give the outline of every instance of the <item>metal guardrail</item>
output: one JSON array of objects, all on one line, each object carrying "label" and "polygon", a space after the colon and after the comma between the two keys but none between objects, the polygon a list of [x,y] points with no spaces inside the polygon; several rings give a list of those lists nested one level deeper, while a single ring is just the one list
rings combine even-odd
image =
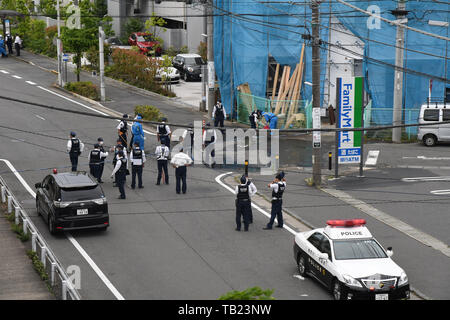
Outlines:
[{"label": "metal guardrail", "polygon": [[7,203],[7,211],[9,215],[14,211],[16,225],[22,223],[24,234],[31,234],[31,241],[25,242],[26,248],[35,252],[44,266],[45,270],[49,276],[49,281],[57,299],[66,300],[82,300],[77,290],[73,288],[72,283],[64,269],[59,261],[24,209],[21,206],[19,202],[8,187],[4,180],[0,175],[0,181],[1,203]]}]

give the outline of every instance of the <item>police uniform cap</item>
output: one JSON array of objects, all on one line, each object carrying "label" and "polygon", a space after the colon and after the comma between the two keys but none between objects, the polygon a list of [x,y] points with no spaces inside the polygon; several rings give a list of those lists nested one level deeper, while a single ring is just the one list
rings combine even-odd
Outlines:
[{"label": "police uniform cap", "polygon": [[240,179],[240,181],[243,185],[244,184],[247,182],[247,179],[245,175],[242,175]]},{"label": "police uniform cap", "polygon": [[72,131],[71,130],[70,135],[73,137],[77,136],[76,135],[76,133]]},{"label": "police uniform cap", "polygon": [[123,114],[123,118],[128,118],[128,115],[127,114]]},{"label": "police uniform cap", "polygon": [[123,150],[119,150],[118,153],[119,156],[124,156],[124,154]]},{"label": "police uniform cap", "polygon": [[98,143],[96,144],[94,144],[94,148],[99,148],[100,146]]},{"label": "police uniform cap", "polygon": [[105,140],[101,137],[100,137],[96,140],[100,141],[104,141]]}]

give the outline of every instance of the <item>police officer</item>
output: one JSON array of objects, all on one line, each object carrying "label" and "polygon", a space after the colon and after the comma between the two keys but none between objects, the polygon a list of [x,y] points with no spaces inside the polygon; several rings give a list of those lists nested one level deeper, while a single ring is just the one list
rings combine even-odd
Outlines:
[{"label": "police officer", "polygon": [[90,170],[91,175],[95,177],[98,181],[99,183],[101,182],[101,178],[100,174],[102,158],[106,158],[108,154],[108,153],[103,152],[100,150],[100,146],[98,143],[94,145],[94,149],[89,153],[88,158],[88,159]]},{"label": "police officer", "polygon": [[6,37],[5,41],[7,45],[8,49],[8,52],[11,56],[13,53],[12,45],[13,43],[13,39],[9,32],[6,33]]},{"label": "police officer", "polygon": [[187,154],[183,152],[182,148],[179,153],[175,154],[171,161],[172,166],[175,168],[176,184],[176,193],[180,195],[180,191],[182,191],[184,195],[186,193],[187,185],[186,181],[187,173],[187,166],[191,165],[193,161]]},{"label": "police officer", "polygon": [[139,144],[138,142],[135,142],[132,150],[130,153],[130,162],[132,165],[132,179],[131,188],[135,190],[136,182],[136,174],[138,178],[138,188],[144,188],[143,186],[142,179],[142,175],[144,164],[146,160],[145,154],[143,150],[140,149]]},{"label": "police officer", "polygon": [[[144,149],[145,136],[142,124],[138,121],[134,121],[132,125],[131,132],[132,130],[132,139],[130,148],[136,142],[138,142],[141,149],[141,150],[145,150]],[[135,118],[135,120],[142,120],[143,118],[141,114],[137,114]]]},{"label": "police officer", "polygon": [[76,138],[76,133],[72,131],[71,130],[69,137],[69,139],[67,145],[67,151],[69,154],[70,159],[72,167],[71,171],[77,171],[78,159],[79,156],[84,149],[84,144],[79,140],[81,139]]},{"label": "police officer", "polygon": [[167,118],[162,118],[162,124],[158,125],[157,128],[157,137],[158,141],[160,141],[170,149],[170,145],[171,137],[172,134],[169,126],[164,123],[167,121]]},{"label": "police officer", "polygon": [[[251,197],[256,194],[257,190],[257,189],[253,182],[247,177],[247,181],[246,184],[248,185],[249,189],[250,201],[251,199]],[[251,224],[253,223],[253,219],[252,208],[251,205],[248,213],[249,217],[249,223]]]},{"label": "police officer", "polygon": [[[124,154],[124,158],[127,159],[127,154],[125,149],[124,151],[124,147],[122,144],[122,139],[118,138],[120,139],[117,139],[117,145],[109,150],[114,153],[113,159],[112,162],[113,166],[115,166],[117,162],[118,158],[118,152],[122,150]],[[117,187],[117,181],[116,178],[113,182],[113,187]]]},{"label": "police officer", "polygon": [[104,145],[104,141],[102,137],[100,137],[97,139],[99,146],[99,148],[101,152],[106,153],[106,156],[101,156],[101,161],[99,165],[99,183],[103,183],[103,181],[101,180],[104,168],[105,162],[106,157],[108,156],[108,152],[105,151]]},{"label": "police officer", "polygon": [[160,183],[162,175],[162,171],[164,170],[165,179],[165,183],[169,185],[169,180],[167,163],[169,156],[170,151],[168,147],[161,140],[161,145],[156,147],[155,153],[157,158],[157,162],[158,172],[157,181],[156,185],[160,185]]},{"label": "police officer", "polygon": [[248,231],[248,229],[250,222],[251,202],[251,198],[250,200],[251,195],[256,193],[256,188],[253,184],[254,189],[250,190],[250,183],[249,185],[247,179],[244,174],[239,181],[242,183],[235,187],[235,192],[237,196],[236,203],[236,224],[237,226],[235,230],[240,232],[241,228],[241,220],[243,217],[244,227],[244,231]]},{"label": "police officer", "polygon": [[124,185],[125,186],[127,171],[127,159],[125,159],[123,150],[119,150],[117,155],[118,155],[117,161],[113,171],[111,174],[111,178],[116,177],[116,182],[118,186],[120,193],[120,197],[119,195],[118,199],[124,199],[126,198]]},{"label": "police officer", "polygon": [[252,128],[256,129],[257,127],[257,123],[260,118],[261,118],[261,111],[259,110],[254,110],[249,116],[249,120]]},{"label": "police officer", "polygon": [[213,115],[214,119],[214,126],[217,127],[220,123],[220,127],[224,127],[224,120],[226,117],[226,112],[222,104],[220,99],[219,99],[214,107],[212,115]]},{"label": "police officer", "polygon": [[123,140],[122,141],[122,145],[123,145],[125,150],[128,148],[127,143],[128,124],[127,123],[128,116],[127,114],[123,114],[123,120],[121,120],[117,127],[119,139]]},{"label": "police officer", "polygon": [[284,172],[280,172],[276,177],[274,181],[267,186],[272,190],[272,200],[271,217],[269,222],[266,227],[262,228],[265,230],[271,230],[276,216],[278,223],[276,227],[281,228],[283,227],[282,204],[282,196],[285,190],[286,186],[286,181],[284,177]]}]

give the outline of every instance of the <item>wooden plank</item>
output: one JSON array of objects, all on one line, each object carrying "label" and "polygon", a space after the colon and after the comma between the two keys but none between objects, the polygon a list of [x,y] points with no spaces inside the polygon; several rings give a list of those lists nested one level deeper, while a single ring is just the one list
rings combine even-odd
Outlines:
[{"label": "wooden plank", "polygon": [[300,55],[299,67],[297,71],[298,72],[294,89],[293,90],[293,94],[290,98],[291,102],[290,101],[289,111],[286,117],[287,120],[284,128],[288,128],[287,127],[293,120],[291,119],[298,106],[297,101],[300,95],[300,86],[302,82],[304,66],[304,56],[305,44],[302,44],[301,57]]},{"label": "wooden plank", "polygon": [[[290,100],[293,90],[295,82],[297,77],[299,65],[297,65],[289,82],[288,88],[287,88],[285,97],[282,99],[285,100]],[[286,113],[287,110],[286,110],[289,105],[289,103],[290,102],[286,101],[283,104],[283,106],[282,113]]]},{"label": "wooden plank", "polygon": [[280,110],[281,107],[280,102],[280,98],[284,90],[286,74],[289,75],[288,70],[289,66],[284,66],[282,76],[280,82],[280,86],[277,98],[277,102],[276,107],[274,114],[278,114]]},{"label": "wooden plank", "polygon": [[271,99],[273,102],[275,95],[276,91],[278,82],[278,78],[279,72],[280,64],[277,64],[276,68],[274,81],[273,86],[272,95],[272,99]]}]

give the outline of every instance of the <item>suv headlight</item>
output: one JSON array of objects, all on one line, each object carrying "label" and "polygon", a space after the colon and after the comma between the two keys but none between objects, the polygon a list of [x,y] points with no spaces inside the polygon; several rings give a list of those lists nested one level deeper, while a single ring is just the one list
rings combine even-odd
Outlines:
[{"label": "suv headlight", "polygon": [[187,68],[189,72],[193,72],[193,68],[189,67]]},{"label": "suv headlight", "polygon": [[96,199],[92,200],[93,202],[99,205],[102,205],[107,203],[107,202],[106,198],[98,198],[100,199]]},{"label": "suv headlight", "polygon": [[54,201],[53,203],[56,208],[65,208],[71,204],[71,202],[64,202],[58,201]]},{"label": "suv headlight", "polygon": [[356,280],[352,277],[348,275],[344,275],[342,276],[346,284],[350,286],[357,287],[362,287],[361,283],[360,282]]},{"label": "suv headlight", "polygon": [[400,277],[399,281],[398,286],[404,285],[404,284],[408,283],[408,278],[405,272],[402,272],[400,276]]}]

